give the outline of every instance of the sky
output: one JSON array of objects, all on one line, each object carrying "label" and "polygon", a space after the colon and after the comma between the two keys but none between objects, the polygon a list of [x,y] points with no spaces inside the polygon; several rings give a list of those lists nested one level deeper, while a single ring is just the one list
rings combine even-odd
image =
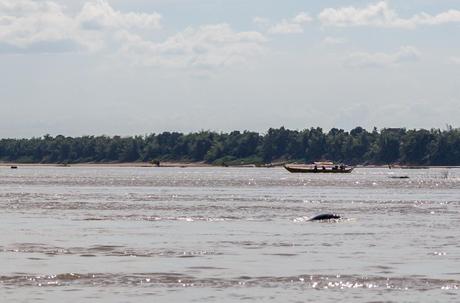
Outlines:
[{"label": "sky", "polygon": [[45,134],[73,136],[90,135],[139,135],[169,131],[191,132],[205,130],[223,132],[242,130],[265,132],[268,128],[284,126],[291,129],[302,129],[319,126],[327,130],[333,127],[349,130],[359,125],[368,129],[385,127],[432,128],[460,127],[460,0],[390,0],[386,1],[352,0],[282,0],[10,0],[0,0],[0,138],[38,137]]}]

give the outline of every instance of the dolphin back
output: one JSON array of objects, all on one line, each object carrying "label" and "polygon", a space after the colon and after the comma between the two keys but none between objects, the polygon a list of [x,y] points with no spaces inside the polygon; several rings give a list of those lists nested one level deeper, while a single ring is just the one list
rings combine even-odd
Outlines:
[{"label": "dolphin back", "polygon": [[311,221],[317,221],[330,220],[334,220],[341,219],[341,216],[336,214],[326,213],[328,214],[321,214],[313,217],[308,220]]}]

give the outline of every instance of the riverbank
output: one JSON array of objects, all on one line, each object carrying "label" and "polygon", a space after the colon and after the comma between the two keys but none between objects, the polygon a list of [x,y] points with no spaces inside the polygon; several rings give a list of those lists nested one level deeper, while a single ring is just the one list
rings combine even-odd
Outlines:
[{"label": "riverbank", "polygon": [[[25,167],[35,167],[39,166],[44,167],[140,167],[149,167],[153,168],[162,167],[170,168],[179,167],[185,168],[190,167],[228,167],[269,168],[282,167],[284,163],[272,163],[260,165],[249,164],[239,165],[229,165],[227,166],[215,165],[203,162],[180,162],[164,161],[158,165],[147,162],[128,162],[120,163],[116,162],[104,163],[78,163],[72,164],[50,163],[27,163],[5,162],[0,162],[0,168]],[[460,166],[418,166],[412,165],[408,166],[400,165],[390,167],[393,169],[418,169],[441,168],[460,168]],[[388,168],[388,165],[357,165],[356,168]]]},{"label": "riverbank", "polygon": [[0,167],[30,167],[34,166],[51,167],[212,167],[213,165],[202,162],[161,162],[159,166],[148,162],[131,162],[119,163],[115,162],[105,163],[78,163],[72,164],[50,163],[25,163],[5,162],[0,163]]}]

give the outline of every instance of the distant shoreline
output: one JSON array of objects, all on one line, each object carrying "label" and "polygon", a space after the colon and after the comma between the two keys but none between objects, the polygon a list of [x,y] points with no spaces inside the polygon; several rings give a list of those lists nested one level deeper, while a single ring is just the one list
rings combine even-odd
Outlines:
[{"label": "distant shoreline", "polygon": [[369,132],[361,127],[357,127],[349,131],[333,128],[326,132],[320,127],[300,130],[291,130],[282,127],[268,129],[265,134],[251,131],[234,131],[226,133],[209,131],[203,131],[191,133],[168,132],[124,137],[116,136],[91,136],[71,137],[60,135],[54,137],[49,135],[27,139],[0,139],[0,160],[9,163],[65,163],[82,165],[139,166],[150,166],[159,162],[165,167],[242,166],[273,167],[291,161],[308,162],[327,160],[349,164],[373,164],[383,167],[389,164],[396,168],[398,163],[405,167],[438,166],[460,166],[460,152],[457,147],[460,143],[460,128],[456,129],[449,127],[445,130],[435,129],[426,130],[422,129],[386,128],[379,131],[375,128]]},{"label": "distant shoreline", "polygon": [[199,162],[161,162],[160,166],[155,165],[148,162],[129,162],[117,163],[113,162],[109,163],[90,163],[92,162],[84,163],[63,164],[61,163],[31,163],[5,162],[1,162],[0,167],[9,167],[14,166],[21,167],[19,166],[26,167],[38,166],[47,167],[150,167],[154,168],[161,167],[213,167],[215,166],[210,164]]},{"label": "distant shoreline", "polygon": [[[161,162],[159,166],[146,162],[132,162],[114,163],[116,162],[108,163],[90,163],[92,162],[84,163],[67,164],[55,163],[28,163],[6,162],[0,162],[0,167],[98,167],[141,168],[145,167],[152,168],[201,168],[212,167],[233,168],[237,167],[244,168],[270,168],[283,167],[283,165],[278,163],[271,163],[259,166],[253,164],[235,165],[221,166],[223,165],[217,165],[201,162],[174,162],[164,161],[166,162]],[[460,166],[438,166],[416,165],[395,165],[390,169],[408,169],[449,168],[460,168]],[[356,165],[355,168],[388,168],[388,165]]]}]

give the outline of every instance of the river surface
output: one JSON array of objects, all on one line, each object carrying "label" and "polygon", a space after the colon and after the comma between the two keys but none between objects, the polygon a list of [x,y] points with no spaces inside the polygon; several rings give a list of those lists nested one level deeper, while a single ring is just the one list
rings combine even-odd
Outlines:
[{"label": "river surface", "polygon": [[[281,168],[127,168],[105,167],[20,167],[16,170],[0,167],[0,302],[7,302],[283,302],[460,302],[460,169],[356,169],[352,174],[292,174]],[[307,219],[320,213],[338,213],[345,219],[329,222],[312,222]],[[403,175],[411,177],[407,179],[389,178]]]}]

